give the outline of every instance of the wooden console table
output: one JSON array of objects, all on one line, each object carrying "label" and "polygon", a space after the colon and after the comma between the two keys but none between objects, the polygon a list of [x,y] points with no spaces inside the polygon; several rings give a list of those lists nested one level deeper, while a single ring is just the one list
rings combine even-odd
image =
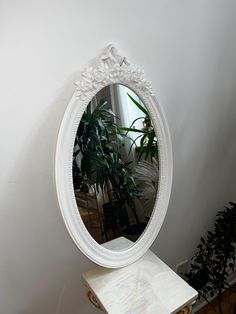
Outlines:
[{"label": "wooden console table", "polygon": [[[87,289],[87,294],[90,301],[99,309],[105,313],[110,314],[169,314],[174,313],[183,314],[187,314],[191,313],[192,306],[197,297],[197,292],[163,262],[153,253],[149,250],[144,256],[134,263],[128,266],[118,269],[111,269],[98,266],[91,270],[82,274],[82,278]],[[104,245],[108,248],[120,247],[129,240],[123,238],[119,238],[108,242]]]}]

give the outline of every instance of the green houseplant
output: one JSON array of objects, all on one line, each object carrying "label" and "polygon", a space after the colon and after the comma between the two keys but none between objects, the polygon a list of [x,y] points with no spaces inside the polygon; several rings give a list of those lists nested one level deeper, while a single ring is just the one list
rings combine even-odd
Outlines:
[{"label": "green houseplant", "polygon": [[100,189],[103,193],[107,193],[109,199],[109,203],[103,205],[104,211],[108,212],[111,222],[110,224],[114,226],[118,221],[127,226],[129,225],[129,218],[126,210],[128,206],[133,213],[137,223],[139,223],[138,217],[135,210],[135,204],[134,200],[138,195],[138,191],[132,175],[130,174],[129,163],[123,162],[118,148],[124,144],[124,135],[117,124],[113,122],[114,114],[111,109],[106,109],[107,101],[103,98],[94,110],[91,110],[91,102],[87,107],[83,115],[79,125],[75,140],[73,160],[73,172],[80,168],[81,174],[87,181],[89,185],[93,185],[98,190]]},{"label": "green houseplant", "polygon": [[236,256],[236,203],[230,202],[229,205],[222,210],[218,212],[214,225],[214,231],[208,231],[206,238],[201,237],[200,245],[198,245],[196,254],[193,256],[189,272],[185,274],[188,283],[198,291],[200,297],[201,297],[208,301],[209,297],[217,296],[219,313],[223,314],[221,301],[224,290],[228,288],[234,290],[227,282],[230,273],[235,272]]},{"label": "green houseplant", "polygon": [[[149,158],[151,162],[154,157],[157,161],[158,159],[158,144],[154,129],[149,113],[145,107],[136,100],[129,94],[128,95],[128,96],[133,104],[139,108],[139,110],[146,116],[139,117],[135,119],[134,120],[128,128],[126,127],[122,127],[121,130],[125,131],[126,136],[129,132],[132,132],[139,133],[133,142],[130,148],[130,150],[132,149],[133,145],[136,145],[136,150],[138,153],[138,160],[140,160],[142,156],[146,160]],[[137,120],[142,120],[143,124],[143,128],[139,129],[134,127],[136,121],[139,121]],[[139,146],[137,146],[137,141],[139,138]]]}]

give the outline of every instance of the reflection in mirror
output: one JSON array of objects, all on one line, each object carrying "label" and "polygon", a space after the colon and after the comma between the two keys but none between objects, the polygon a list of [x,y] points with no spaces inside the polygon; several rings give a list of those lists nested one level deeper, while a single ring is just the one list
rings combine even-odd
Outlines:
[{"label": "reflection in mirror", "polygon": [[158,188],[158,145],[151,118],[146,108],[139,97],[128,87],[118,84],[114,84],[104,88],[96,94],[88,105],[80,121],[75,139],[73,157],[73,180],[74,192],[78,209],[84,224],[92,237],[100,244],[116,239],[121,236],[134,242],[141,236],[147,225],[153,210]]}]

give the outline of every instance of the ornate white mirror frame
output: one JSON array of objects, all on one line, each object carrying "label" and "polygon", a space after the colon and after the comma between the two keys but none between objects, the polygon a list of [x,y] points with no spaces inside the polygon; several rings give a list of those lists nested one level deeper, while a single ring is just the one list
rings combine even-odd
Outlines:
[{"label": "ornate white mirror frame", "polygon": [[[125,57],[119,54],[113,45],[109,45],[100,56],[96,59],[81,73],[81,78],[76,83],[76,89],[66,109],[60,129],[58,137],[56,153],[55,173],[56,177],[56,186],[59,204],[65,224],[70,235],[77,247],[92,261],[102,266],[112,268],[117,268],[125,266],[132,263],[140,258],[149,248],[155,239],[163,223],[167,210],[171,190],[172,180],[172,151],[170,135],[164,112],[152,92],[151,84],[144,77],[143,71],[129,63]],[[158,141],[159,153],[159,186],[153,213],[147,227],[141,237],[130,247],[124,250],[116,251],[109,250],[96,242],[88,232],[82,220],[78,210],[73,189],[72,168],[72,161],[74,142],[79,123],[84,111],[94,95],[100,90],[106,86],[117,83],[122,84],[133,90],[143,102],[147,108],[151,116]]]}]

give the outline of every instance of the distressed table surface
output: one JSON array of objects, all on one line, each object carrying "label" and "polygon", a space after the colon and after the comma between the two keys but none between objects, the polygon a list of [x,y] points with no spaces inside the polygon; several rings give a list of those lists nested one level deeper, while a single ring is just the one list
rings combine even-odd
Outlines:
[{"label": "distressed table surface", "polygon": [[[109,269],[98,266],[82,275],[83,280],[88,290],[88,296],[91,302],[105,313],[114,314],[162,314],[179,313],[184,314],[191,313],[191,304],[197,299],[197,292],[192,288],[180,277],[154,254],[149,250],[144,256],[134,263],[128,266],[118,269]],[[105,248],[120,249],[126,244],[127,248],[127,240],[122,237],[104,244]]]}]

